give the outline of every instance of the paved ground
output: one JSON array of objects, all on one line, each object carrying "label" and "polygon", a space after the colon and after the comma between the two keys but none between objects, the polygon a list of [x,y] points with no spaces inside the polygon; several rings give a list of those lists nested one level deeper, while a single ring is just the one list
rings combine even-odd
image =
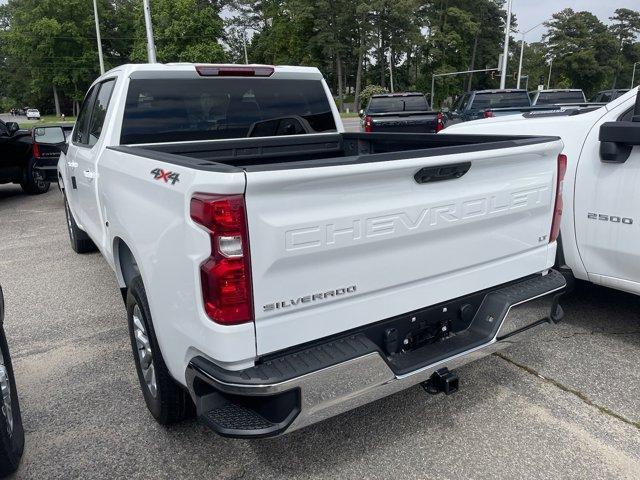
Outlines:
[{"label": "paved ground", "polygon": [[426,395],[419,386],[282,438],[257,441],[223,440],[193,421],[169,429],[158,426],[147,412],[137,384],[127,334],[124,307],[113,275],[99,254],[73,255],[68,243],[61,197],[57,189],[38,197],[26,197],[17,186],[0,186],[0,281],[5,289],[7,304],[6,328],[14,359],[26,431],[26,453],[16,478],[213,478],[217,479],[316,478],[452,478],[640,478],[640,313],[638,297],[584,285],[564,305],[569,313],[564,324],[540,337],[460,369],[462,389],[451,397]]},{"label": "paved ground", "polygon": [[356,117],[354,118],[342,118],[342,121],[346,131],[349,132],[359,132],[361,129],[360,122],[361,124],[360,118]]}]

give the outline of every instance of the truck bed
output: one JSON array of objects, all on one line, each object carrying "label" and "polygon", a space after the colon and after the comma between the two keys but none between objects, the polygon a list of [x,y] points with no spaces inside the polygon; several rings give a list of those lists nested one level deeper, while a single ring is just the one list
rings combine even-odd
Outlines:
[{"label": "truck bed", "polygon": [[237,140],[221,140],[115,146],[109,149],[196,169],[219,171],[256,171],[355,164],[464,153],[544,143],[557,140],[557,137],[491,135],[450,135],[399,133],[338,133],[333,134],[256,138],[245,138]]}]

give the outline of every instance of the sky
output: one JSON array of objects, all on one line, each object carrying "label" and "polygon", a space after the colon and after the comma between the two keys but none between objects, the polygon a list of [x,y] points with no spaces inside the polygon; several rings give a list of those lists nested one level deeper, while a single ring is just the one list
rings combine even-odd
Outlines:
[{"label": "sky", "polygon": [[[557,12],[565,8],[571,8],[576,11],[589,11],[605,23],[609,23],[609,19],[617,8],[627,8],[636,10],[640,10],[640,0],[604,0],[512,0],[512,9],[518,21],[518,26],[520,31],[525,31],[533,27],[539,23],[548,20],[552,14]],[[545,31],[544,26],[540,26],[528,33],[525,39],[528,43],[540,40]]]}]

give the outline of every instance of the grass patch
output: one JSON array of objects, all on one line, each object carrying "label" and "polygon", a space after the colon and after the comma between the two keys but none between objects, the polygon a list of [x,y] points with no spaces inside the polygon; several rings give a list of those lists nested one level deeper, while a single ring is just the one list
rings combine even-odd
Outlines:
[{"label": "grass patch", "polygon": [[31,129],[35,127],[39,127],[43,126],[67,124],[71,125],[76,121],[76,117],[67,116],[64,122],[58,117],[54,115],[46,115],[41,117],[41,119],[37,121],[28,121],[23,117],[12,117],[12,121],[17,121],[21,129]]},{"label": "grass patch", "polygon": [[341,118],[355,118],[359,117],[358,113],[355,112],[345,113],[344,112],[340,114],[341,116]]}]

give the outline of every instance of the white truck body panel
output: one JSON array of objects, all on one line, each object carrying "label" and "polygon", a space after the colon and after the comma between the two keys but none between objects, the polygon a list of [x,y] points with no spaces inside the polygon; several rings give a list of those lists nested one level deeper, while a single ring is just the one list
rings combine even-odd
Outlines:
[{"label": "white truck body panel", "polygon": [[[453,125],[442,133],[523,134],[557,134],[563,139],[564,151],[568,158],[568,167],[564,182],[564,209],[561,228],[562,243],[565,262],[577,278],[640,295],[640,221],[637,217],[640,194],[637,187],[640,177],[640,147],[634,147],[628,160],[623,163],[605,163],[600,160],[599,128],[604,122],[616,122],[624,113],[634,108],[638,87],[621,96],[597,110],[579,115],[535,118],[505,119],[488,119]],[[591,219],[588,214],[614,216],[614,222]],[[623,224],[621,219],[630,219],[633,223]]]},{"label": "white truck body panel", "polygon": [[[525,276],[527,272],[544,270],[552,265],[556,243],[549,245],[548,237],[555,192],[555,172],[559,145],[551,143],[543,151],[536,145],[493,151],[490,159],[482,152],[356,165],[247,173],[247,202],[250,230],[258,355],[333,334],[472,292]],[[453,184],[448,182],[420,185],[412,177],[419,168],[471,160],[472,169]],[[355,291],[316,301],[312,295],[355,286]],[[270,308],[273,303],[284,303],[283,308]]]}]

